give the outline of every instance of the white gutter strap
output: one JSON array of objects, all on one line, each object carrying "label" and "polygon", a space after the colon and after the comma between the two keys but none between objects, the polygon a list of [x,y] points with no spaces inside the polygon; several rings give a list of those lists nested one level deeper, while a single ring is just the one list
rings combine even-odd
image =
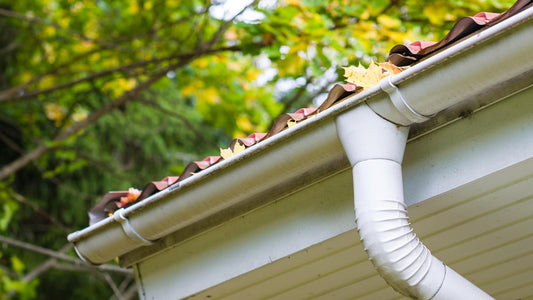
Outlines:
[{"label": "white gutter strap", "polygon": [[154,241],[149,240],[143,237],[132,227],[131,223],[124,215],[124,208],[118,209],[120,210],[115,211],[113,215],[113,219],[120,224],[122,228],[125,233],[132,241],[142,243],[140,244],[146,245],[150,245],[154,243]]},{"label": "white gutter strap", "polygon": [[409,120],[414,123],[418,123],[423,122],[429,120],[432,116],[425,116],[416,112],[413,108],[409,106],[397,86],[394,85],[391,80],[391,76],[389,76],[380,81],[380,88],[388,94],[392,103],[396,108],[405,117]]}]

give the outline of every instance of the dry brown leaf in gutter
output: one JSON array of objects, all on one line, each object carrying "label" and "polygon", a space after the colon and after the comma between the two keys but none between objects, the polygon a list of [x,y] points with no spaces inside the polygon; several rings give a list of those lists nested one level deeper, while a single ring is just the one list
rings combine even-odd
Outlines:
[{"label": "dry brown leaf in gutter", "polygon": [[380,63],[378,64],[384,71],[381,77],[383,78],[388,76],[390,75],[394,75],[402,72],[403,70],[402,68],[398,67],[391,63],[387,62],[383,63]]}]

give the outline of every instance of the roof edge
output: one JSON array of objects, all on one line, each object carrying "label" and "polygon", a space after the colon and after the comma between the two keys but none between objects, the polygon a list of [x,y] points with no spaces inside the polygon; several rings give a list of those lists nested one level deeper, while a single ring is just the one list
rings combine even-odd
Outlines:
[{"label": "roof edge", "polygon": [[[303,185],[302,175],[344,158],[344,151],[338,139],[334,121],[337,116],[366,101],[381,115],[389,119],[402,117],[397,108],[388,104],[388,94],[377,86],[355,95],[327,110],[307,120],[196,175],[181,182],[178,188],[171,187],[125,209],[120,213],[128,222],[120,222],[115,218],[108,218],[94,225],[70,234],[67,239],[74,243],[80,256],[92,264],[100,264],[146,245],[141,241],[128,235],[126,226],[134,227],[134,232],[148,241],[153,241],[192,224],[205,221],[204,230],[215,225],[208,221],[209,217],[252,199],[257,195],[271,192],[281,185],[291,183]],[[533,35],[533,9],[528,9],[438,54],[391,78],[393,83],[401,89],[410,106],[423,114],[431,115],[449,106],[434,101],[452,98],[456,101],[479,101],[479,96],[489,96],[485,91],[500,88],[509,93],[517,92],[504,87],[511,84],[513,79],[533,70],[533,40],[524,37]],[[533,78],[521,76],[520,83],[525,86],[533,85]],[[491,80],[481,80],[474,74],[484,74],[488,72],[498,73],[488,75]],[[469,71],[469,75],[458,77],[456,73],[459,69]],[[479,59],[494,58],[481,64]],[[428,106],[433,107],[431,111],[426,111]],[[482,47],[490,43],[491,47]],[[396,123],[403,123],[399,118]]]}]

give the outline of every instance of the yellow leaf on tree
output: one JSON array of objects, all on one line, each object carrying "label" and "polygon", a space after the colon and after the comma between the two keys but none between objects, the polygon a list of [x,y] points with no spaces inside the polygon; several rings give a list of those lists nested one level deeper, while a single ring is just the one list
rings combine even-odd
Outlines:
[{"label": "yellow leaf on tree", "polygon": [[286,0],[285,2],[289,5],[298,6],[302,5],[301,4],[300,0]]},{"label": "yellow leaf on tree", "polygon": [[377,17],[377,19],[378,23],[387,28],[399,28],[402,24],[400,20],[396,19],[386,15],[381,15]]},{"label": "yellow leaf on tree", "polygon": [[46,103],[44,106],[45,113],[48,118],[54,122],[56,126],[60,126],[61,125],[61,121],[65,118],[66,114],[66,108],[56,103]]}]

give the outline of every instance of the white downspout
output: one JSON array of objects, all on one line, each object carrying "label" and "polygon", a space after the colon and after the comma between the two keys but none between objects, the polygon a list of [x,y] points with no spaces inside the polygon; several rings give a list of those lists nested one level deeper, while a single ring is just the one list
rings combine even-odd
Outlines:
[{"label": "white downspout", "polygon": [[428,248],[423,245],[410,227],[403,195],[403,186],[401,166],[409,127],[399,126],[380,117],[367,104],[363,104],[337,118],[336,123],[339,136],[353,169],[354,201],[356,220],[360,236],[366,251],[378,272],[394,289],[404,295],[417,299],[494,299],[433,256]]}]

